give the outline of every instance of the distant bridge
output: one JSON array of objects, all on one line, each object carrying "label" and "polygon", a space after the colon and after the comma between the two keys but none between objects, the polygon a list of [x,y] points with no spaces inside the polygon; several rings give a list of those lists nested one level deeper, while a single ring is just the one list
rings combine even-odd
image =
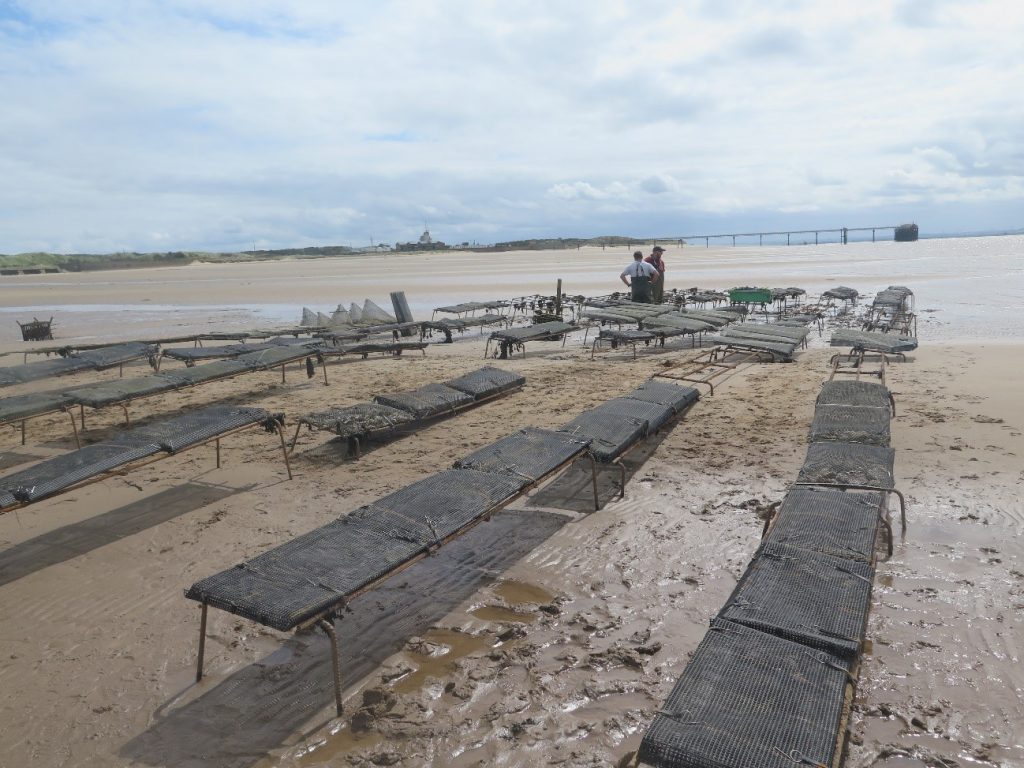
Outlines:
[{"label": "distant bridge", "polygon": [[906,227],[908,225],[895,225],[893,226],[882,226],[847,228],[849,227],[808,230],[800,230],[769,232],[687,235],[681,237],[663,238],[664,242],[677,241],[693,241],[702,239],[706,240],[706,247],[710,246],[710,239],[732,238],[732,246],[736,246],[736,238],[749,238],[758,237],[758,245],[763,245],[763,237],[777,237],[786,236],[786,244],[790,246],[792,235],[814,235],[814,244],[818,246],[820,234],[838,233],[839,242],[846,245],[849,241],[849,232],[872,232],[871,241],[876,242],[876,232],[893,230],[895,240],[896,231]]}]

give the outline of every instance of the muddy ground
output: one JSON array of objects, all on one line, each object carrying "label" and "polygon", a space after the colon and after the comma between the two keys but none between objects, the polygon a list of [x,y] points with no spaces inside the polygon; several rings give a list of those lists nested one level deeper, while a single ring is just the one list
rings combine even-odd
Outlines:
[{"label": "muddy ground", "polygon": [[[552,426],[693,354],[685,345],[637,357],[611,351],[591,362],[577,335],[565,346],[538,344],[504,366],[527,375],[523,391],[379,446],[354,463],[324,434],[303,435],[293,461],[295,480],[287,481],[273,437],[254,432],[223,441],[223,469],[213,468],[213,448],[203,448],[0,517],[0,681],[8,695],[0,698],[0,766],[459,766],[614,765],[628,757],[758,545],[765,508],[781,499],[802,461],[815,394],[826,376],[829,351],[817,341],[793,364],[747,366],[722,383],[673,426],[630,456],[626,498],[616,499],[615,473],[601,474],[601,511],[590,508],[589,477],[581,466],[353,604],[339,624],[346,686],[345,715],[335,718],[327,641],[317,634],[287,636],[212,610],[204,681],[193,684],[199,609],[182,595],[190,584],[428,474],[522,425]],[[850,766],[1024,765],[1024,713],[1019,623],[1024,597],[1024,515],[1016,488],[1024,477],[1022,423],[1015,365],[1020,347],[995,345],[925,346],[887,373],[898,407],[892,430],[900,485],[908,496],[910,528],[891,560],[879,564],[869,634],[873,646],[862,667],[848,760]],[[269,373],[153,399],[134,416],[142,422],[208,402],[239,402],[297,414],[450,377],[482,365],[483,340],[469,336],[456,344],[432,346],[426,357],[376,358],[330,365],[330,385],[294,372],[283,385]],[[5,471],[70,448],[69,426],[55,417],[30,422],[27,446],[8,431],[1,460]],[[91,419],[88,440],[100,439],[120,428],[112,411]]]}]

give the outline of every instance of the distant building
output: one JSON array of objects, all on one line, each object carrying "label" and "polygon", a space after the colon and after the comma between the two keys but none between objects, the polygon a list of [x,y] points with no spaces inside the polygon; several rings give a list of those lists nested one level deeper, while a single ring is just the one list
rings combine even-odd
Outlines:
[{"label": "distant building", "polygon": [[400,243],[396,243],[395,251],[420,251],[445,250],[450,247],[442,241],[433,239],[428,229],[425,229],[417,242]]},{"label": "distant building", "polygon": [[919,229],[915,222],[910,224],[903,224],[896,227],[894,233],[894,240],[898,242],[910,242],[917,241],[919,236]]}]

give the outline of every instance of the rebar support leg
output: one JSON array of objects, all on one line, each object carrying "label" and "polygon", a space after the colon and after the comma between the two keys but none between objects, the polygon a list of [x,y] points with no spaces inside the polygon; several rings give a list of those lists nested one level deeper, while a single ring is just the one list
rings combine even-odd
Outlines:
[{"label": "rebar support leg", "polygon": [[301,421],[297,426],[292,440],[290,445],[289,452],[293,452],[302,426]]},{"label": "rebar support leg", "polygon": [[[26,442],[26,421],[24,418],[21,422],[21,445],[25,446]],[[74,426],[74,419],[72,414],[72,422]],[[76,433],[77,436],[77,430]]]},{"label": "rebar support leg", "polygon": [[619,499],[624,499],[625,494],[626,474],[626,470],[624,466],[618,458],[615,462],[618,466],[620,471],[620,494]]},{"label": "rebar support leg", "polygon": [[202,603],[197,663],[196,682],[200,682],[203,676],[205,646],[208,606],[207,602]]},{"label": "rebar support leg", "polygon": [[215,442],[216,468],[219,469],[221,468],[221,460],[220,439],[216,437]]},{"label": "rebar support leg", "polygon": [[906,504],[904,495],[897,489],[892,489],[891,492],[896,494],[900,502],[901,526],[901,535],[905,536],[907,528],[906,509]]},{"label": "rebar support leg", "polygon": [[595,511],[599,511],[600,507],[599,500],[597,478],[597,465],[593,456],[588,453],[588,458],[591,466],[592,476],[592,486]]},{"label": "rebar support leg", "polygon": [[891,558],[894,550],[893,535],[892,527],[889,521],[884,514],[880,514],[879,518],[886,531],[887,553],[887,557]]},{"label": "rebar support leg", "polygon": [[[82,448],[80,439],[74,414],[69,410],[67,412],[70,418],[70,420],[76,445],[76,448]],[[23,425],[23,444],[24,442],[24,423]]]},{"label": "rebar support leg", "polygon": [[336,632],[333,625],[330,621],[321,619],[318,623],[327,635],[331,645],[332,664],[332,668],[334,679],[336,710],[339,717],[343,716],[342,687],[342,679],[340,661],[340,657]]},{"label": "rebar support leg", "polygon": [[279,424],[275,429],[279,437],[283,457],[289,481],[293,479],[293,475],[290,466],[289,456],[282,428]]}]

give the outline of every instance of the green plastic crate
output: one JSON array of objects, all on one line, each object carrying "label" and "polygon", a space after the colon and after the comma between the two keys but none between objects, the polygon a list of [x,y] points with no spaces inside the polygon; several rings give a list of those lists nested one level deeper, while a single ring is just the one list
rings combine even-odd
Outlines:
[{"label": "green plastic crate", "polygon": [[733,289],[728,291],[730,302],[734,304],[764,304],[772,301],[773,295],[771,289],[761,288],[745,288],[741,289]]}]

